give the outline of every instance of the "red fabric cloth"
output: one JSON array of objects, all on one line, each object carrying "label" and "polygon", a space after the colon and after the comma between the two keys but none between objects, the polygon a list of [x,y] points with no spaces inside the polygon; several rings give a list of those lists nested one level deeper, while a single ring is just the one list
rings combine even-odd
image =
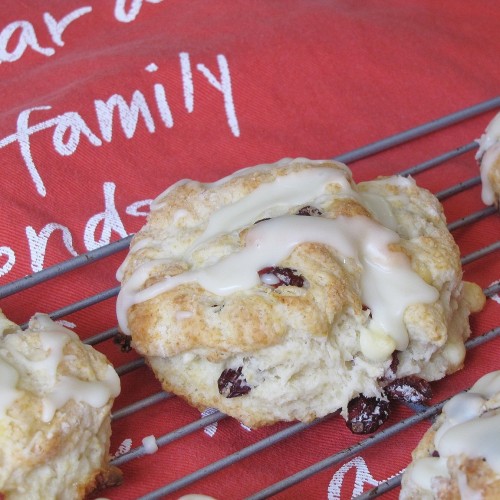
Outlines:
[{"label": "red fabric cloth", "polygon": [[[307,0],[267,1],[98,0],[30,2],[8,1],[3,4],[0,33],[0,152],[2,171],[0,218],[0,284],[4,284],[137,231],[143,225],[148,201],[181,177],[212,181],[245,166],[291,157],[330,158],[382,138],[497,96],[500,88],[499,37],[500,6],[496,2],[368,0],[364,2]],[[193,491],[224,499],[242,498],[358,441],[337,416],[168,497],[172,499]],[[201,430],[161,448],[157,453],[124,464],[124,486],[102,492],[108,498],[133,499],[288,426],[284,425],[250,432],[228,418],[219,423],[213,437]],[[428,425],[424,424],[330,467],[278,495],[283,498],[346,498],[400,471],[409,461],[410,451]],[[88,295],[116,286],[115,272],[123,253],[0,301],[0,306],[11,319],[23,323],[36,311],[50,312]],[[350,165],[357,181],[397,172],[476,139],[494,114],[494,110],[445,131]],[[175,397],[113,423],[112,454],[130,438],[134,448],[150,433],[158,436],[199,418],[199,413]],[[479,375],[499,367],[500,343],[497,339],[468,353],[466,369],[435,385],[435,401],[470,385]],[[417,182],[435,192],[478,174],[472,151],[436,169],[416,176]],[[113,299],[66,317],[83,339],[116,325]],[[499,239],[499,219],[492,217],[453,233],[464,255]],[[116,404],[116,410],[160,388],[146,367],[123,376],[123,392]],[[498,252],[465,267],[465,278],[486,287],[500,277]],[[478,187],[443,202],[449,222],[482,207]],[[472,319],[474,336],[499,325],[499,304],[490,298],[484,311]],[[109,341],[99,346],[118,367],[133,359]],[[120,101],[137,106],[130,111],[112,115],[107,104]],[[410,413],[400,408],[391,421]],[[385,495],[395,499],[397,490]]]}]

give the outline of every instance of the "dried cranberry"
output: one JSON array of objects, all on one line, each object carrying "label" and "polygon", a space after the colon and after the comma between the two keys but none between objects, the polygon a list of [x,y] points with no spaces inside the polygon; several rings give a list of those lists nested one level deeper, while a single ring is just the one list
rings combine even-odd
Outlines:
[{"label": "dried cranberry", "polygon": [[306,216],[321,216],[322,214],[321,210],[315,207],[309,205],[303,207],[295,213],[297,214],[295,215]]},{"label": "dried cranberry", "polygon": [[289,286],[304,287],[304,278],[295,270],[290,268],[276,267],[267,267],[262,269],[258,273],[261,278],[265,275],[274,275],[278,280],[274,283],[266,283],[271,286],[276,287],[284,285]]},{"label": "dried cranberry", "polygon": [[124,352],[129,352],[132,350],[131,343],[131,337],[120,332],[119,332],[114,336],[113,341],[114,344],[120,345],[121,351]]},{"label": "dried cranberry", "polygon": [[373,397],[369,398],[361,395],[348,402],[348,418],[346,422],[347,427],[355,434],[367,434],[376,431],[388,418],[390,414],[389,402],[384,400]]},{"label": "dried cranberry", "polygon": [[220,394],[225,397],[228,398],[238,397],[246,394],[250,392],[251,388],[247,383],[242,373],[242,368],[241,366],[235,370],[230,368],[223,371],[218,380],[218,389]]},{"label": "dried cranberry", "polygon": [[431,456],[436,458],[440,457],[440,455],[438,451],[436,450],[434,450],[431,455]]},{"label": "dried cranberry", "polygon": [[399,363],[399,359],[397,355],[397,351],[392,354],[391,364],[390,365],[384,374],[380,379],[382,383],[383,384],[387,384],[390,382],[394,381],[396,379],[396,375]]},{"label": "dried cranberry", "polygon": [[397,353],[393,353],[391,363],[389,367],[389,373],[395,377],[396,375],[399,364],[399,358],[397,355]]},{"label": "dried cranberry", "polygon": [[411,403],[426,403],[432,398],[432,391],[429,382],[416,376],[413,375],[400,378],[395,380],[384,387],[385,393],[389,399],[399,401]]}]

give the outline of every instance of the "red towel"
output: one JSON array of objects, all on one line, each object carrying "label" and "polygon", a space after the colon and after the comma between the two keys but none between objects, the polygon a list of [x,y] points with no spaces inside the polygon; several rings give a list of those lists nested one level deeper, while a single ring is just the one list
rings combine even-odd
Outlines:
[{"label": "red towel", "polygon": [[[500,5],[494,2],[372,0],[357,2],[287,0],[283,2],[225,0],[106,0],[27,2],[4,1],[0,26],[0,155],[2,167],[0,209],[0,286],[131,234],[143,225],[149,201],[181,177],[212,181],[243,167],[287,157],[331,158],[372,142],[498,96],[500,87],[499,40]],[[348,432],[342,419],[335,417],[172,494],[169,499],[190,492],[205,493],[221,500],[243,498],[361,440]],[[283,424],[255,431],[244,429],[235,420],[227,419],[161,447],[158,452],[123,464],[124,486],[102,492],[106,498],[134,499],[290,426]],[[279,494],[278,498],[348,498],[399,472],[409,462],[411,450],[429,424],[424,422],[413,429],[346,458]],[[52,312],[79,299],[116,286],[115,272],[125,252],[1,300],[0,306],[9,318],[23,324],[35,311]],[[479,138],[495,109],[435,134],[351,164],[356,182],[398,172]],[[157,437],[199,418],[200,413],[175,397],[113,423],[112,454],[141,445],[142,438],[153,433]],[[470,385],[479,375],[499,367],[500,343],[496,339],[469,352],[465,370],[435,385],[435,402]],[[414,176],[419,184],[437,192],[478,174],[473,150],[433,170]],[[83,339],[115,326],[114,298],[65,317]],[[492,216],[453,233],[464,255],[499,240],[499,217]],[[144,366],[122,377],[123,391],[116,404],[117,409],[159,390],[159,385]],[[465,266],[464,277],[486,288],[500,278],[498,252]],[[443,201],[449,222],[482,208],[479,186]],[[500,325],[499,302],[489,298],[485,310],[471,320],[474,337]],[[135,358],[108,341],[98,346],[119,367]],[[413,413],[401,407],[387,425]],[[397,489],[385,497],[396,498]]]}]

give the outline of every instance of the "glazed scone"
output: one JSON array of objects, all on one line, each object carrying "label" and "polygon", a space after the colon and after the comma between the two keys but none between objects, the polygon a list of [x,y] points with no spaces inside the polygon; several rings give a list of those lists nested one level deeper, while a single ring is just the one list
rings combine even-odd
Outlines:
[{"label": "glazed scone", "polygon": [[485,131],[477,141],[479,145],[476,158],[480,165],[480,170],[482,186],[482,201],[487,205],[495,205],[498,207],[500,195],[500,113],[498,113],[488,125]]},{"label": "glazed scone", "polygon": [[427,500],[435,499],[444,500],[475,499],[492,500],[500,498],[500,370],[485,375],[478,380],[469,391],[454,396],[444,405],[442,413],[424,436],[412,454],[412,462],[403,474],[400,500],[420,499]]},{"label": "glazed scone", "polygon": [[386,400],[383,385],[397,377],[418,376],[432,381],[461,368],[465,356],[464,341],[469,335],[468,314],[482,307],[484,297],[476,285],[463,283],[458,249],[447,229],[440,204],[431,193],[417,187],[412,179],[393,177],[355,185],[349,169],[338,162],[285,159],[277,163],[247,168],[210,185],[183,179],[154,200],[147,224],[135,235],[128,255],[117,274],[123,284],[116,304],[121,331],[132,336],[132,344],[145,358],[166,390],[178,394],[200,409],[215,407],[251,427],[291,420],[309,421],[340,409],[347,419],[349,402],[358,396]]},{"label": "glazed scone", "polygon": [[99,487],[117,484],[121,481],[121,471],[109,464],[110,410],[114,399],[120,391],[119,377],[104,355],[81,342],[75,333],[54,322],[47,315],[37,314],[31,319],[28,330],[23,331],[0,312],[0,491],[8,499],[36,500],[41,499],[79,499]]}]

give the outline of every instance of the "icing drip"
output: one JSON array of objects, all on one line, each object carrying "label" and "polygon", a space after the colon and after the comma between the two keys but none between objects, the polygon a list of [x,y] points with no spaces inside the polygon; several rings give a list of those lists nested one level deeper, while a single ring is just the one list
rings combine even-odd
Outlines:
[{"label": "icing drip", "polygon": [[479,161],[486,151],[488,149],[496,142],[500,140],[500,113],[498,113],[490,122],[485,130],[484,134],[481,135],[480,139],[475,141],[480,145],[475,157]]},{"label": "icing drip", "polygon": [[341,187],[342,192],[356,196],[346,176],[346,171],[338,169],[324,168],[312,168],[289,175],[279,176],[272,182],[262,184],[248,195],[233,203],[225,206],[214,213],[210,218],[207,226],[203,233],[194,243],[194,247],[198,246],[217,235],[230,232],[255,222],[263,211],[271,207],[291,207],[307,203],[323,194],[327,185],[334,183]]},{"label": "icing drip", "polygon": [[39,334],[41,345],[46,354],[45,359],[38,361],[31,361],[36,371],[47,371],[51,380],[56,380],[57,368],[62,359],[64,346],[70,340],[69,336],[59,331],[41,331]]},{"label": "icing drip", "polygon": [[42,419],[43,422],[50,422],[54,416],[56,411],[62,407],[71,400],[78,402],[84,402],[95,408],[100,408],[106,404],[110,398],[118,395],[120,391],[119,380],[118,376],[112,367],[108,366],[104,380],[100,381],[85,381],[75,377],[61,376],[53,390],[42,399],[43,406]]}]

